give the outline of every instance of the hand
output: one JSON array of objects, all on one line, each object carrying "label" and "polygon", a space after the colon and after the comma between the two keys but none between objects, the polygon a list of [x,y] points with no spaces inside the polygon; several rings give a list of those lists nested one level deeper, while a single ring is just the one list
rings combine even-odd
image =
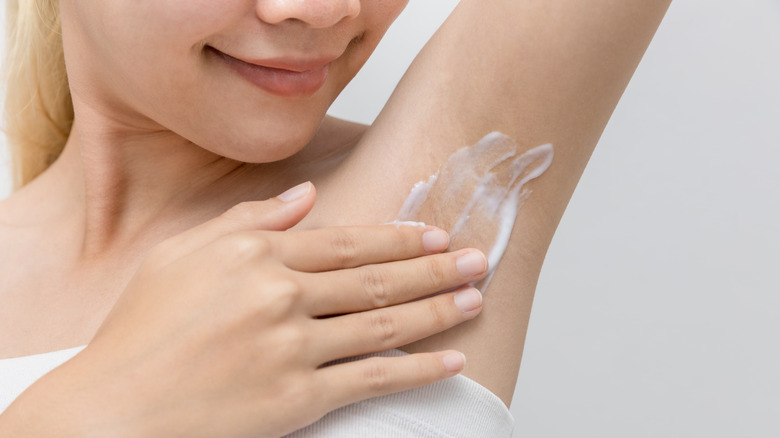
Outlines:
[{"label": "hand", "polygon": [[466,287],[424,299],[420,298],[480,279],[488,265],[483,255],[474,249],[439,255],[448,245],[447,235],[439,229],[408,226],[343,227],[308,231],[257,231],[263,227],[284,228],[298,222],[314,204],[314,191],[309,184],[309,191],[286,203],[280,199],[242,204],[220,217],[162,243],[150,253],[90,343],[83,351],[46,378],[67,380],[63,403],[70,403],[80,418],[80,436],[276,437],[308,425],[334,409],[359,400],[424,385],[457,374],[463,367],[462,355],[456,352],[424,353],[395,358],[373,358],[322,367],[333,360],[390,349],[423,338],[475,317],[481,309],[481,299],[475,289]]}]

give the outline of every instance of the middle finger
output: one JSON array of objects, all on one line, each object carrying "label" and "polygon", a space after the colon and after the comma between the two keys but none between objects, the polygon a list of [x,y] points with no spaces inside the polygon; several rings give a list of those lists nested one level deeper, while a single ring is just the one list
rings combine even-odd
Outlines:
[{"label": "middle finger", "polygon": [[363,266],[355,268],[321,273],[302,273],[299,278],[304,290],[310,291],[305,300],[304,308],[312,317],[359,312],[404,303],[481,279],[489,267],[486,258],[480,251],[473,249],[465,249],[454,252],[392,262]]}]

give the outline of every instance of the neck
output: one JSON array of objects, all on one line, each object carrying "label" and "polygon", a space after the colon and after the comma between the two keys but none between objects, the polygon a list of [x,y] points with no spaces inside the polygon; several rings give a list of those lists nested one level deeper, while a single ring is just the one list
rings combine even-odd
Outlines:
[{"label": "neck", "polygon": [[50,241],[67,252],[62,257],[75,258],[75,263],[113,256],[126,257],[143,251],[159,241],[213,218],[242,201],[266,199],[306,179],[313,180],[343,160],[364,131],[363,126],[326,118],[312,144],[294,156],[279,162],[260,165],[242,163],[213,154],[166,130],[142,129],[109,123],[105,117],[85,118],[82,110],[77,116],[64,151],[49,169],[4,203],[3,218],[22,226],[38,226]]},{"label": "neck", "polygon": [[169,131],[145,132],[91,123],[88,128],[77,120],[62,155],[52,167],[50,181],[60,185],[54,190],[65,190],[58,199],[67,199],[71,212],[78,216],[83,230],[81,257],[91,258],[114,249],[154,238],[155,234],[163,237],[213,217],[228,208],[235,200],[228,189],[235,180],[248,173],[253,166],[215,155],[191,143]]}]

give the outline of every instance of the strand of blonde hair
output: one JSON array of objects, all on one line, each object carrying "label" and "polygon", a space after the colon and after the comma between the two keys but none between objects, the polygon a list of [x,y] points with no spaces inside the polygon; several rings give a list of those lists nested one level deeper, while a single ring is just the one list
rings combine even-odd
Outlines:
[{"label": "strand of blonde hair", "polygon": [[19,189],[43,172],[60,154],[70,133],[73,121],[73,107],[68,85],[64,59],[59,10],[59,0],[7,0],[7,50],[5,68],[6,93],[4,112],[4,128],[10,152],[14,189]]}]

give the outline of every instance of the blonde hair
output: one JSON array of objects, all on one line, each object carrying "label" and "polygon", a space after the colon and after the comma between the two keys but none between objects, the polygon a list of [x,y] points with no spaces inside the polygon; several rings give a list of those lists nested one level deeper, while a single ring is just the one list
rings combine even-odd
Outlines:
[{"label": "blonde hair", "polygon": [[59,0],[7,0],[7,53],[5,67],[6,71],[5,124],[4,129],[10,150],[14,190],[22,187],[43,172],[60,154],[70,133],[73,121],[73,107],[69,89],[64,60],[59,9]]}]

